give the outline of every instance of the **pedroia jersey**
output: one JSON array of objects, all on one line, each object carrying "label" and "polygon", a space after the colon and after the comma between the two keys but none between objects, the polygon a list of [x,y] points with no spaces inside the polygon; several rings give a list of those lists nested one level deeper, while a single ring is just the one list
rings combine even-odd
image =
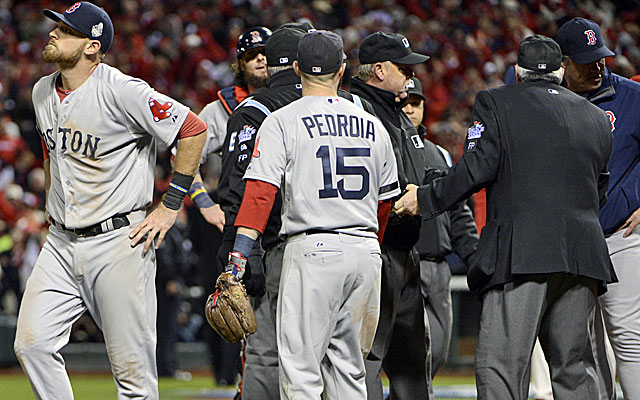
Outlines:
[{"label": "pedroia jersey", "polygon": [[395,157],[387,131],[379,120],[351,102],[339,97],[306,96],[268,115],[259,129],[253,156],[243,179],[253,179],[270,183],[281,189],[283,199],[282,226],[280,236],[285,237],[313,229],[334,231],[375,238],[378,229],[377,214],[378,201],[392,198],[400,193]]},{"label": "pedroia jersey", "polygon": [[47,200],[48,211],[53,219],[69,228],[83,228],[103,221],[115,215],[145,208],[151,204],[152,199],[156,158],[156,138],[168,146],[173,143],[189,112],[189,108],[156,91],[145,82],[127,75],[108,65],[101,63],[81,86],[73,91],[61,102],[56,90],[59,71],[40,79],[34,87],[32,96],[36,117],[37,128],[47,147],[50,161],[51,184]]}]

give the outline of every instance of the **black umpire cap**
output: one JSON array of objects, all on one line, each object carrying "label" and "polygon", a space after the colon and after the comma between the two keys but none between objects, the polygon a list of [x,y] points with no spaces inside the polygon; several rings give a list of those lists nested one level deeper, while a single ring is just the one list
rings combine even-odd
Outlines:
[{"label": "black umpire cap", "polygon": [[265,55],[267,59],[267,65],[270,67],[292,65],[297,55],[298,43],[305,33],[299,29],[285,27],[277,29],[266,42],[265,51]]},{"label": "black umpire cap", "polygon": [[595,62],[605,57],[614,56],[616,54],[605,45],[600,28],[594,21],[584,18],[576,17],[562,25],[556,34],[556,39],[562,50],[562,54],[568,56],[575,62],[579,64],[587,64]]},{"label": "black umpire cap", "polygon": [[297,56],[298,67],[303,73],[313,75],[325,75],[333,73],[339,70],[343,63],[346,56],[343,50],[343,42],[340,36],[332,32],[323,30],[318,30],[310,32],[303,36],[298,45]]},{"label": "black umpire cap", "polygon": [[361,64],[370,64],[378,62],[390,61],[397,64],[410,65],[418,64],[427,61],[430,57],[425,55],[413,52],[407,38],[400,34],[381,32],[376,32],[366,37],[361,43],[359,47],[359,60]]},{"label": "black umpire cap", "polygon": [[540,73],[545,73],[555,71],[561,67],[562,57],[560,46],[552,39],[542,35],[535,35],[524,38],[520,43],[518,51],[518,58],[517,63],[520,67]]},{"label": "black umpire cap", "polygon": [[314,31],[315,29],[311,23],[309,21],[301,20],[302,21],[294,22],[288,22],[281,25],[278,29],[283,28],[290,28],[302,30],[305,33]]},{"label": "black umpire cap", "polygon": [[425,100],[425,97],[422,90],[422,86],[420,81],[417,77],[413,77],[408,81],[407,82],[407,94],[410,96],[415,96],[419,97],[423,100]]},{"label": "black umpire cap", "polygon": [[101,8],[89,2],[77,2],[68,8],[62,14],[49,9],[42,10],[44,15],[56,22],[60,21],[77,31],[85,35],[90,39],[99,41],[103,52],[107,52],[113,41],[114,31],[112,22],[108,14]]}]

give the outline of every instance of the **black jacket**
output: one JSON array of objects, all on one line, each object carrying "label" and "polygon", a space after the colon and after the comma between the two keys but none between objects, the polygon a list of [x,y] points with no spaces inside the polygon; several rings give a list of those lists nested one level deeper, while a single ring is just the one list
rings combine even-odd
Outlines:
[{"label": "black jacket", "polygon": [[[419,185],[423,183],[425,172],[424,145],[422,139],[411,121],[402,109],[404,103],[395,102],[395,95],[391,92],[369,85],[356,76],[351,79],[351,92],[367,100],[372,104],[376,114],[389,133],[395,153],[400,187],[404,189],[408,183]],[[395,213],[391,213],[385,232],[383,243],[397,250],[409,251],[419,240],[421,219],[419,216],[413,217],[399,217]]]},{"label": "black jacket", "polygon": [[[232,114],[227,124],[227,133],[222,150],[222,170],[218,189],[220,205],[225,214],[225,235],[235,235],[234,222],[241,204],[245,189],[244,174],[249,164],[254,149],[257,132],[265,118],[271,113],[289,104],[302,96],[301,84],[300,79],[291,68],[276,74],[270,79],[268,88],[262,88],[243,101]],[[280,191],[278,191],[266,228],[261,240],[263,248],[268,249],[279,242],[278,233],[281,226],[281,209],[282,205]],[[362,99],[362,108],[373,114],[374,110],[368,102]],[[354,97],[350,93],[339,91],[339,96],[353,101]]]},{"label": "black jacket", "polygon": [[617,280],[608,255],[607,247],[598,219],[599,208],[606,200],[608,177],[607,164],[612,143],[609,120],[604,112],[581,97],[559,86],[543,82],[531,82],[480,91],[477,96],[473,112],[473,126],[469,129],[463,156],[444,178],[440,178],[418,190],[419,205],[424,216],[435,216],[484,187],[487,187],[487,223],[482,232],[477,252],[471,257],[468,281],[471,290],[482,292],[528,274],[565,273],[593,278],[602,282],[601,291],[606,290],[605,284]]},{"label": "black jacket", "polygon": [[[225,233],[230,232],[235,236],[235,229],[227,229],[233,227],[237,213],[241,204],[245,188],[243,177],[248,166],[252,155],[258,130],[265,118],[272,112],[300,98],[302,94],[301,89],[300,79],[291,68],[274,75],[270,80],[268,88],[262,88],[244,100],[232,114],[227,123],[227,134],[222,149],[222,165],[221,176],[218,189],[219,203],[225,214]],[[281,225],[280,213],[281,209],[281,199],[279,191],[262,238],[262,244],[266,248],[278,242],[277,235]]]},{"label": "black jacket", "polygon": [[[478,242],[478,235],[474,219],[470,209],[464,200],[455,205],[453,209],[434,218],[423,218],[420,233],[420,239],[415,246],[420,255],[420,259],[433,259],[440,260],[454,251],[467,264],[470,257],[476,250]],[[441,150],[433,143],[424,138],[426,166],[444,171],[448,170],[449,166]],[[423,138],[426,131],[423,126],[419,126],[418,132]]]}]

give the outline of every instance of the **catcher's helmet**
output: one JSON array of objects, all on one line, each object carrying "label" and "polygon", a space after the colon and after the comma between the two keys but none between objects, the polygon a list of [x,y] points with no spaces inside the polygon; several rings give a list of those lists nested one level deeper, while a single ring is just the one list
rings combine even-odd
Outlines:
[{"label": "catcher's helmet", "polygon": [[265,46],[267,40],[272,34],[271,30],[265,27],[259,26],[258,27],[254,27],[247,30],[238,37],[236,48],[236,54],[239,59],[246,51],[256,48]]}]

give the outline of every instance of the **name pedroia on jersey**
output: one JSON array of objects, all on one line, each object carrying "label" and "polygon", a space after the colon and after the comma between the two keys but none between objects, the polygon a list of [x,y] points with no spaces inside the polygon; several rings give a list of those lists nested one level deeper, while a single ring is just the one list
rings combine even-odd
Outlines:
[{"label": "name pedroia on jersey", "polygon": [[[86,157],[96,160],[98,155],[96,155],[101,138],[88,133],[84,133],[78,130],[73,131],[71,128],[59,127],[58,130],[58,134],[61,134],[61,141],[59,151],[64,152],[69,150],[75,153],[79,153]],[[56,141],[54,140],[52,128],[48,128],[43,134],[43,138],[49,152],[51,152],[56,149]]]},{"label": "name pedroia on jersey", "polygon": [[368,139],[375,142],[375,130],[373,121],[355,115],[335,114],[314,114],[314,115],[302,117],[301,120],[311,138],[322,136],[357,137]]}]

